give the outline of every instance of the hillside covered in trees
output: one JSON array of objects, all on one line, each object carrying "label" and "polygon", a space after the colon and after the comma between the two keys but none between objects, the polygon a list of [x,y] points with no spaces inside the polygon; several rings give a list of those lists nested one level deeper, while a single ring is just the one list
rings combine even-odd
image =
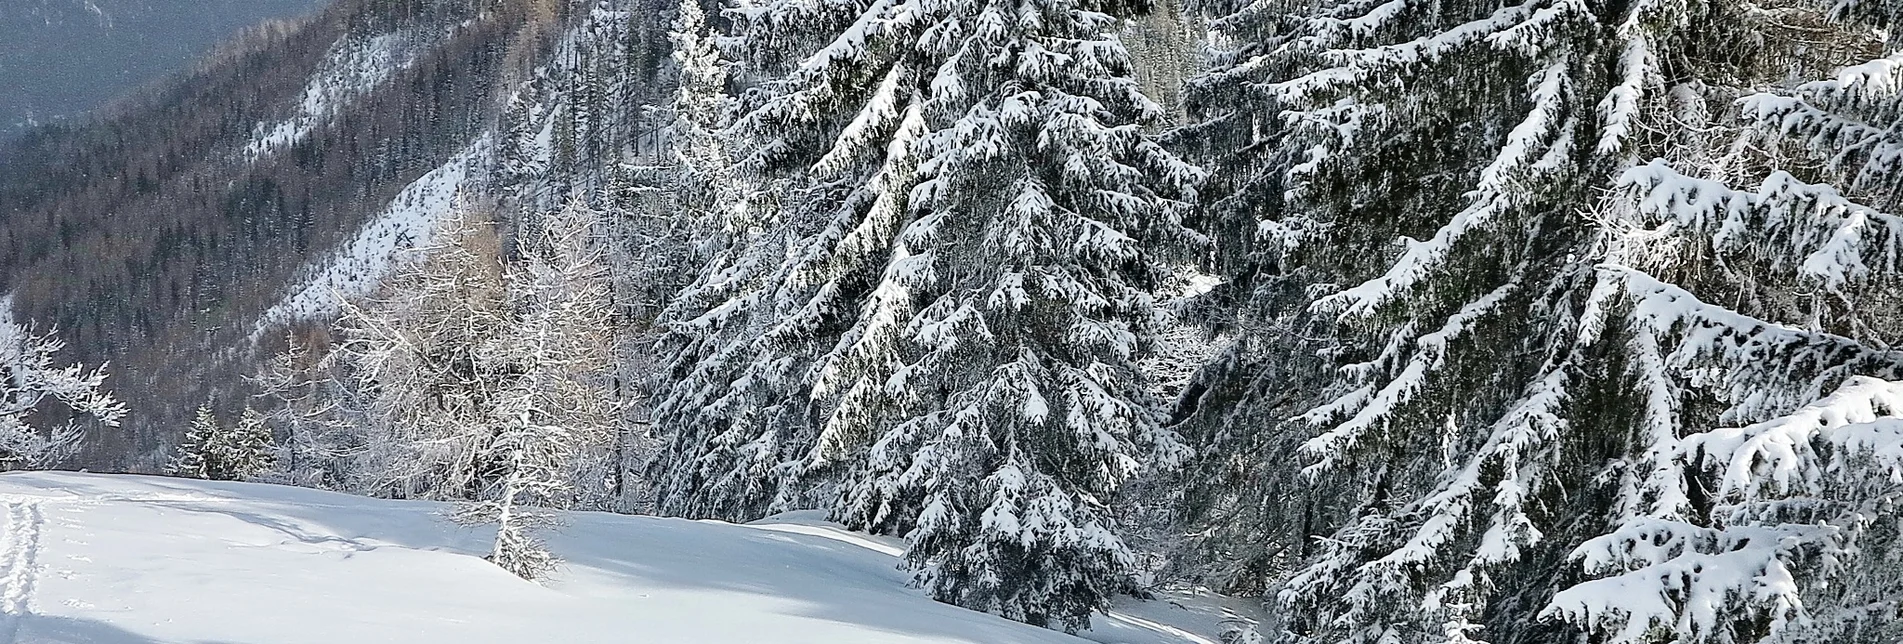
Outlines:
[{"label": "hillside covered in trees", "polygon": [[144,0],[16,0],[0,12],[0,138],[7,138],[35,123],[50,123],[78,117],[139,86],[155,82],[249,26],[270,19],[292,19],[321,7],[321,0],[198,0],[191,2],[151,2]]},{"label": "hillside covered in trees", "polygon": [[901,538],[912,581],[936,599],[1035,625],[1077,631],[1119,596],[1187,586],[1263,601],[1269,619],[1232,624],[1230,642],[1371,643],[1894,642],[1903,637],[1903,354],[1897,351],[1903,279],[1903,4],[1894,0],[1149,2],[924,0],[343,0],[313,18],[249,34],[181,77],[84,124],[39,130],[0,154],[0,271],[16,322],[0,339],[60,378],[14,378],[0,444],[6,467],[85,466],[241,478],[449,504],[459,521],[496,530],[490,561],[523,578],[542,578],[561,556],[546,544],[563,509],[744,521],[819,509],[849,529]]}]

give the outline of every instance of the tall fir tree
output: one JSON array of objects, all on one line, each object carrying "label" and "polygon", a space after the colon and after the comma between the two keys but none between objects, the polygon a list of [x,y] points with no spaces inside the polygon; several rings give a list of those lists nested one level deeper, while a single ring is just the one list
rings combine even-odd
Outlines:
[{"label": "tall fir tree", "polygon": [[1077,628],[1131,582],[1132,555],[1111,529],[1104,504],[1133,473],[1182,458],[1187,449],[1158,423],[1137,363],[1148,350],[1155,316],[1152,293],[1202,241],[1181,225],[1182,208],[1201,172],[1173,157],[1140,129],[1163,111],[1138,91],[1112,15],[1142,8],[1067,2],[814,2],[801,0],[735,10],[736,51],[761,85],[744,95],[734,129],[753,146],[741,168],[776,181],[774,207],[702,281],[729,293],[697,307],[696,327],[726,334],[696,353],[672,407],[694,415],[675,427],[675,458],[692,472],[677,488],[703,513],[742,519],[772,508],[836,502],[837,514],[850,525],[909,537],[909,559],[935,597],[1033,623]]},{"label": "tall fir tree", "polygon": [[1642,453],[1622,472],[1609,528],[1573,549],[1568,558],[1589,579],[1558,591],[1541,616],[1575,625],[1601,642],[1648,642],[1670,637],[1695,642],[1889,642],[1901,637],[1898,518],[1899,400],[1896,396],[1903,355],[1892,348],[1903,329],[1896,321],[1903,253],[1903,183],[1898,180],[1903,153],[1903,44],[1894,39],[1898,6],[1854,1],[1797,5],[1772,14],[1739,9],[1766,44],[1761,81],[1708,93],[1730,103],[1687,101],[1675,114],[1670,152],[1620,173],[1604,211],[1623,233],[1608,247],[1641,329],[1633,348],[1648,412],[1640,425]]},{"label": "tall fir tree", "polygon": [[[1576,603],[1590,593],[1555,596],[1587,575],[1603,575],[1669,551],[1691,555],[1742,542],[1710,537],[1677,551],[1638,547],[1624,560],[1590,554],[1607,525],[1706,508],[1683,461],[1681,436],[1723,423],[1764,422],[1817,400],[1851,375],[1893,375],[1899,364],[1882,338],[1895,328],[1854,304],[1894,298],[1884,271],[1897,243],[1887,218],[1795,173],[1889,200],[1895,188],[1841,172],[1883,145],[1875,132],[1843,138],[1829,116],[1791,118],[1791,97],[1826,88],[1783,84],[1875,52],[1874,29],[1828,21],[1855,11],[1801,3],[1767,13],[1741,3],[1428,3],[1394,0],[1243,5],[1216,23],[1232,46],[1194,87],[1201,124],[1181,134],[1222,171],[1206,195],[1212,229],[1226,244],[1222,262],[1240,341],[1204,373],[1184,407],[1209,450],[1191,519],[1217,528],[1205,549],[1232,588],[1271,590],[1279,606],[1271,637],[1302,642],[1548,641],[1590,634],[1618,641],[1744,641],[1780,630],[1788,597],[1730,588],[1711,594],[1661,568],[1650,613]],[[1716,631],[1697,627],[1699,604],[1741,612]],[[1860,119],[1894,119],[1862,99],[1833,104]],[[1739,194],[1724,182],[1768,176],[1755,193]],[[1797,146],[1772,139],[1808,140],[1814,157],[1788,155]],[[1807,46],[1819,29],[1838,47]]]},{"label": "tall fir tree", "polygon": [[690,251],[702,267],[691,284],[671,298],[658,317],[668,334],[660,341],[668,357],[655,386],[662,392],[653,417],[665,443],[651,466],[661,512],[674,515],[746,520],[762,516],[779,501],[784,462],[798,457],[786,437],[797,427],[800,397],[770,360],[756,359],[755,352],[767,350],[759,335],[779,309],[773,304],[771,287],[794,231],[783,225],[760,178],[741,169],[735,158],[736,143],[729,137],[734,105],[727,93],[731,66],[717,47],[698,0],[681,1],[672,34],[680,80],[674,104],[673,151],[680,168],[675,200],[692,220]]}]

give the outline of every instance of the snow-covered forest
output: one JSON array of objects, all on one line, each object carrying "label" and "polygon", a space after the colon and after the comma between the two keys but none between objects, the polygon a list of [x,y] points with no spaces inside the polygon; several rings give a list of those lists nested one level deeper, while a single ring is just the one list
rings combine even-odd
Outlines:
[{"label": "snow-covered forest", "polygon": [[[15,298],[0,329],[0,470],[108,462],[130,469],[445,503],[457,521],[494,533],[489,561],[531,581],[559,567],[563,512],[584,510],[745,523],[800,510],[900,543],[908,579],[933,599],[1056,630],[1089,629],[1118,598],[1193,588],[1261,602],[1265,619],[1235,619],[1220,636],[1230,644],[1899,642],[1903,634],[1903,365],[1903,167],[1903,0],[1150,0],[413,0],[396,4],[346,0],[319,17],[238,44],[203,69],[97,125],[44,134],[15,149],[69,162],[111,155],[129,127],[179,113],[194,82],[252,95],[173,146],[207,162],[94,162],[123,184],[60,173],[56,190],[24,190],[41,161],[0,168],[0,251]],[[62,225],[175,203],[160,243],[121,252],[128,224]],[[236,90],[278,58],[299,61],[300,76]],[[183,385],[151,347],[201,352]],[[52,324],[81,327],[72,356]]]}]

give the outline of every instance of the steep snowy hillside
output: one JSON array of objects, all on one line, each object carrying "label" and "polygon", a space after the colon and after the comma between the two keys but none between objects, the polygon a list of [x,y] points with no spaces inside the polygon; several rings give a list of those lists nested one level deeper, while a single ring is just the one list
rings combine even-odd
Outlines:
[{"label": "steep snowy hillside", "polygon": [[[141,477],[42,473],[0,474],[0,641],[135,644],[166,642],[294,643],[314,642],[628,642],[878,642],[1063,643],[1084,640],[931,601],[907,586],[889,544],[797,516],[752,526],[588,513],[573,513],[551,543],[566,564],[544,586],[524,582],[482,560],[490,533],[447,523],[438,504],[375,500],[296,488]],[[1207,607],[1156,601],[1099,622],[1098,642],[1213,642],[1134,615],[1174,614],[1199,627],[1213,627]]]},{"label": "steep snowy hillside", "polygon": [[[543,12],[543,2],[336,0],[304,19],[228,44],[181,76],[100,111],[98,119],[38,130],[0,143],[0,290],[15,296],[20,317],[58,327],[75,360],[113,364],[111,388],[137,410],[119,430],[96,433],[75,465],[97,469],[154,471],[195,407],[210,397],[222,411],[235,412],[246,403],[242,377],[253,371],[254,330],[261,319],[329,321],[336,294],[364,295],[392,253],[419,241],[435,216],[456,201],[513,213],[486,170],[512,158],[492,145],[514,97],[530,105],[570,86],[566,75],[525,91],[555,54],[556,37],[584,16]],[[587,114],[641,113],[645,89],[664,52],[643,58],[615,55],[614,82]],[[26,26],[12,3],[0,2],[0,113],[11,97],[4,80],[24,58],[9,55]],[[598,48],[666,40],[624,20],[617,31],[597,30],[569,38]],[[65,6],[81,0],[28,0],[36,29],[78,29]],[[143,16],[165,11],[159,4],[223,7],[229,0],[160,3],[97,0],[105,14],[136,5]],[[58,65],[60,78],[82,78],[83,55]],[[598,147],[618,143],[591,126],[562,133],[584,132]],[[278,323],[263,335],[267,352],[291,330]],[[605,167],[592,152],[569,166]],[[74,46],[42,43],[48,52]]]}]

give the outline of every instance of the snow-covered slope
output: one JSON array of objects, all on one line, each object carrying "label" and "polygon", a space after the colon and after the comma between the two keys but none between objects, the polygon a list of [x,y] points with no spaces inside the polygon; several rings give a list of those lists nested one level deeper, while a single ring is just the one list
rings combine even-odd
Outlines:
[{"label": "snow-covered slope", "polygon": [[354,238],[323,261],[306,268],[307,274],[290,294],[264,313],[252,329],[251,342],[257,342],[264,334],[290,322],[315,319],[331,320],[342,312],[343,300],[370,295],[404,258],[405,251],[428,245],[441,219],[453,211],[458,197],[471,181],[485,173],[491,145],[486,136],[438,168],[426,174],[402,190],[385,209],[362,227]]},{"label": "snow-covered slope", "polygon": [[269,124],[259,124],[244,151],[253,158],[277,151],[302,141],[321,124],[335,115],[352,101],[371,91],[412,62],[405,34],[392,33],[368,38],[346,37],[334,45],[304,89],[293,113],[284,120]]},{"label": "snow-covered slope", "polygon": [[[521,581],[480,559],[490,533],[448,523],[439,504],[377,500],[291,487],[65,473],[0,474],[0,642],[156,643],[513,642],[871,643],[878,642],[1064,643],[1084,640],[931,601],[907,586],[888,543],[799,516],[752,526],[588,513],[573,513],[550,544],[566,563],[544,586]],[[1207,642],[1148,619],[1124,615],[1101,619],[1093,639],[1110,642]],[[1195,613],[1154,602],[1146,611]]]}]

